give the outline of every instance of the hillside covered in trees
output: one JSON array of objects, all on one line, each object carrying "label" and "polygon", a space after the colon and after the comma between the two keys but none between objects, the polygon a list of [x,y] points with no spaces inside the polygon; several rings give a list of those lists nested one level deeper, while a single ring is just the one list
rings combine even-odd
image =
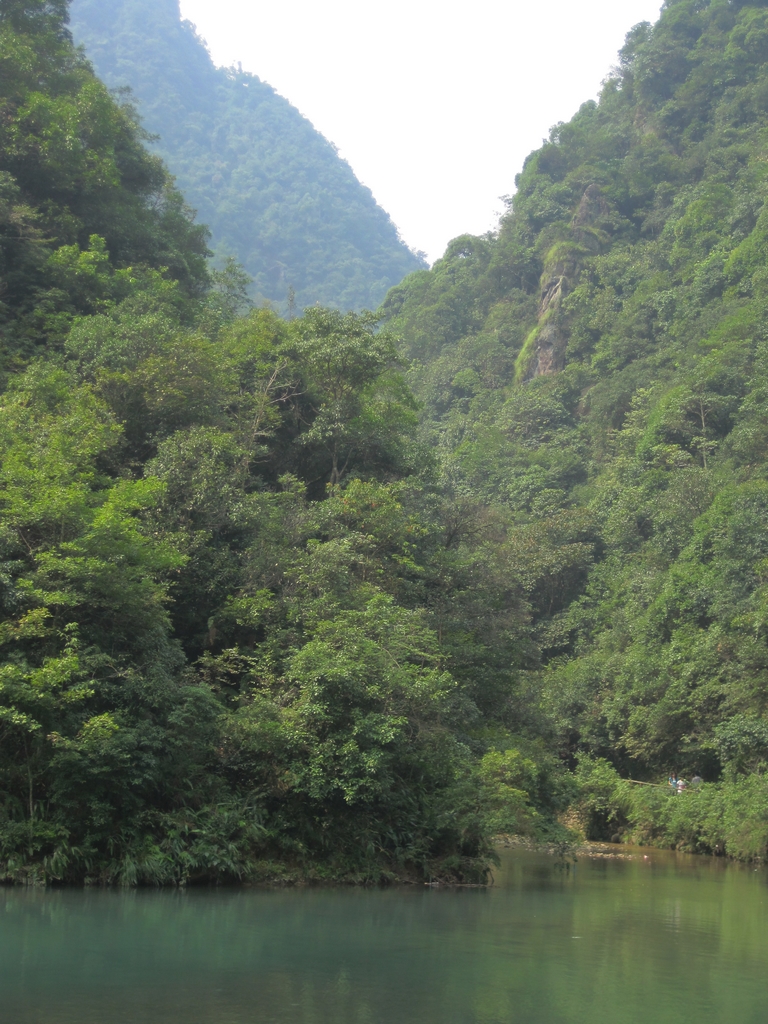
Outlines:
[{"label": "hillside covered in trees", "polygon": [[[247,306],[238,272],[209,270],[205,238],[159,160],[146,151],[132,109],[113,98],[71,43],[65,0],[6,0],[0,14],[0,254],[3,393],[0,409],[0,875],[6,878],[135,883],[248,878],[483,878],[499,832],[565,842],[565,822],[593,838],[626,838],[748,858],[768,854],[768,648],[768,304],[765,146],[768,142],[768,5],[670,0],[658,25],[634,28],[598,103],[589,103],[528,160],[497,234],[456,239],[433,269],[408,276],[373,317],[314,307],[291,321]],[[676,796],[664,784],[670,770],[705,781]]]},{"label": "hillside covered in trees", "polygon": [[[681,843],[691,848],[765,854],[768,746],[768,187],[768,4],[720,0],[667,0],[659,24],[634,27],[598,102],[586,103],[570,123],[555,126],[546,145],[529,157],[498,235],[457,238],[431,272],[414,275],[390,293],[385,305],[388,327],[403,337],[415,393],[423,404],[421,438],[440,452],[442,480],[469,506],[464,544],[489,546],[516,584],[528,611],[529,666],[525,673],[546,742],[586,789],[586,816],[598,833]],[[662,791],[628,786],[618,776],[658,781],[672,771],[723,783],[675,803]]]},{"label": "hillside covered in trees", "polygon": [[211,231],[211,247],[221,263],[233,256],[253,279],[252,297],[270,300],[285,312],[291,288],[297,310],[319,303],[346,310],[378,307],[390,287],[425,263],[402,242],[393,223],[333,147],[293,106],[257,77],[239,70],[217,68],[191,23],[181,21],[178,0],[72,0],[71,28],[76,42],[84,45],[98,75],[111,89],[130,88],[145,129],[158,137],[151,147],[167,163],[187,201]]},{"label": "hillside covered in trees", "polygon": [[[71,42],[65,0],[8,0],[0,9],[0,249],[3,397],[0,409],[0,645],[0,873],[3,877],[145,882],[294,875],[370,878],[435,871],[478,877],[488,854],[492,803],[478,805],[483,743],[466,732],[506,716],[515,619],[503,596],[507,585],[477,558],[444,542],[454,515],[431,470],[428,452],[413,439],[416,404],[402,377],[393,339],[366,316],[316,308],[289,323],[266,309],[237,317],[244,305],[240,275],[207,269],[205,239],[158,159],[146,152],[131,108],[116,103]],[[478,573],[487,577],[483,598],[497,609],[499,644],[490,649],[487,617],[470,582]],[[494,659],[497,678],[479,681],[478,664]]]}]

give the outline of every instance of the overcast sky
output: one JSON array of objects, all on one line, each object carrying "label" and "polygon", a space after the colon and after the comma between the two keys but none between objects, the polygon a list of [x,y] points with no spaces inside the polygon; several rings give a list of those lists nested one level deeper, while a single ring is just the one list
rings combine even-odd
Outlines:
[{"label": "overcast sky", "polygon": [[596,96],[630,27],[642,20],[656,21],[661,0],[475,0],[453,5],[442,0],[256,0],[181,0],[182,14],[196,24],[218,65],[242,64],[287,97],[332,142],[395,221],[408,245],[437,259],[450,239],[464,232],[480,233],[494,227],[502,206],[498,197],[514,192],[514,180],[528,152],[539,145],[553,123],[571,118],[583,101]]}]

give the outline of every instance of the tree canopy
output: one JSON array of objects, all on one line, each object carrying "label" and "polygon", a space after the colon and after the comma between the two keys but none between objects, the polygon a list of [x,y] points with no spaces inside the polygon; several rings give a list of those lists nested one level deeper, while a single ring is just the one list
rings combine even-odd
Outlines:
[{"label": "tree canopy", "polygon": [[586,103],[569,123],[555,125],[543,147],[528,158],[497,233],[456,239],[431,271],[413,275],[388,295],[383,311],[413,362],[410,381],[423,405],[422,434],[439,452],[454,485],[506,521],[505,551],[520,566],[539,663],[530,676],[553,747],[597,792],[588,815],[598,831],[687,844],[692,848],[725,849],[728,814],[711,805],[674,819],[619,782],[620,776],[652,781],[671,771],[733,781],[732,799],[751,809],[752,837],[733,833],[730,848],[756,850],[765,840],[758,789],[747,800],[739,786],[756,785],[766,764],[765,499],[766,290],[765,273],[766,178],[763,158],[768,80],[768,12],[763,4],[667,0],[658,23],[635,26],[598,101]]},{"label": "tree canopy", "polygon": [[208,284],[206,228],[192,224],[192,216],[160,160],[145,151],[145,136],[129,107],[116,103],[73,44],[66,26],[66,4],[40,1],[36,3],[8,3],[0,11],[0,101],[3,113],[0,129],[0,314],[8,358],[15,349],[30,350],[65,333],[73,315],[92,311],[130,287],[130,266],[162,267],[187,297],[199,296]]},{"label": "tree canopy", "polygon": [[[668,2],[657,25],[633,28],[605,89],[528,159],[497,233],[453,240],[442,260],[391,290],[378,315],[315,307],[289,319],[248,304],[242,270],[207,270],[205,237],[144,140],[131,112],[103,88],[69,37],[62,5],[26,0],[0,11],[3,375],[0,411],[0,873],[4,878],[158,884],[220,879],[484,879],[499,832],[564,843],[575,828],[591,838],[625,838],[750,858],[768,853],[768,590],[766,186],[768,7],[699,0]],[[669,773],[704,781],[672,798]]]}]

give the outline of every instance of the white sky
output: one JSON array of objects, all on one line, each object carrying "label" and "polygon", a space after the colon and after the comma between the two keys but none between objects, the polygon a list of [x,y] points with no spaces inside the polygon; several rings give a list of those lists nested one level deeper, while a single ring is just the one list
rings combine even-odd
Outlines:
[{"label": "white sky", "polygon": [[182,15],[195,23],[218,65],[242,64],[290,100],[332,142],[395,221],[408,245],[437,259],[450,239],[465,232],[481,233],[495,226],[502,205],[497,197],[514,192],[514,180],[527,154],[539,145],[553,124],[571,117],[583,101],[596,96],[630,27],[642,20],[656,21],[662,0],[475,0],[461,4],[444,0],[274,0],[181,0]]}]

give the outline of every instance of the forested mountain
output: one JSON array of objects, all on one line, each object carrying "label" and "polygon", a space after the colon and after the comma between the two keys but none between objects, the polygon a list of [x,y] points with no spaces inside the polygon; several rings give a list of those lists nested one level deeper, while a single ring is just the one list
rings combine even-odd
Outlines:
[{"label": "forested mountain", "polygon": [[72,0],[71,26],[76,42],[84,44],[99,76],[111,88],[130,87],[145,129],[159,137],[153,148],[167,163],[185,197],[212,232],[211,246],[222,260],[234,256],[253,279],[253,297],[269,299],[285,310],[290,288],[294,290],[297,309],[319,303],[346,309],[376,308],[390,287],[425,263],[399,239],[395,225],[332,147],[297,110],[258,77],[238,70],[216,68],[191,23],[181,21],[178,0]]},{"label": "forested mountain", "polygon": [[[145,151],[131,108],[115,101],[71,43],[64,0],[5,0],[0,11],[0,262],[3,359],[0,447],[0,872],[5,879],[157,883],[246,878],[483,878],[500,831],[565,843],[565,822],[594,838],[623,837],[748,858],[768,855],[768,478],[768,175],[768,5],[669,0],[657,25],[635,27],[602,94],[528,159],[498,233],[454,240],[441,261],[389,291],[381,318],[314,307],[292,321],[246,306],[238,272],[208,270],[205,238],[159,161]],[[671,770],[704,782],[674,796],[664,782]]]},{"label": "forested mountain", "polygon": [[0,8],[0,133],[3,385],[0,426],[0,877],[161,883],[220,878],[303,876],[375,878],[412,874],[481,877],[507,790],[522,821],[553,801],[552,762],[542,749],[533,798],[495,777],[500,767],[532,777],[533,763],[518,752],[481,761],[489,745],[468,730],[503,729],[511,708],[510,665],[519,629],[506,582],[478,555],[445,542],[459,513],[434,478],[427,451],[413,440],[416,405],[402,377],[393,339],[365,315],[314,308],[288,323],[265,309],[237,318],[243,299],[239,274],[207,272],[204,230],[195,226],[158,159],[147,154],[130,108],[118,106],[71,43],[65,0],[6,0]]},{"label": "forested mountain", "polygon": [[[475,510],[465,519],[466,543],[488,545],[516,583],[531,615],[527,635],[535,648],[530,685],[552,749],[578,772],[594,829],[708,848],[765,853],[768,749],[768,326],[768,4],[722,0],[667,0],[659,24],[634,27],[598,102],[586,103],[570,123],[555,126],[546,145],[529,157],[497,235],[457,238],[431,272],[416,274],[390,293],[385,305],[389,328],[401,334],[413,366],[410,381],[423,405],[421,437],[440,452],[442,478]],[[683,801],[668,801],[663,791],[619,784],[618,775],[657,781],[672,771],[724,782]]]},{"label": "forested mountain", "polygon": [[3,363],[6,370],[13,360],[62,341],[74,316],[95,311],[110,291],[128,293],[135,282],[116,266],[164,267],[177,283],[178,292],[188,298],[201,295],[210,283],[206,264],[208,230],[192,224],[190,214],[159,158],[148,155],[130,110],[116,105],[75,50],[60,26],[67,6],[62,2],[46,4],[5,3],[0,11],[3,45],[0,85],[3,115],[0,133],[0,319],[3,332]]}]

